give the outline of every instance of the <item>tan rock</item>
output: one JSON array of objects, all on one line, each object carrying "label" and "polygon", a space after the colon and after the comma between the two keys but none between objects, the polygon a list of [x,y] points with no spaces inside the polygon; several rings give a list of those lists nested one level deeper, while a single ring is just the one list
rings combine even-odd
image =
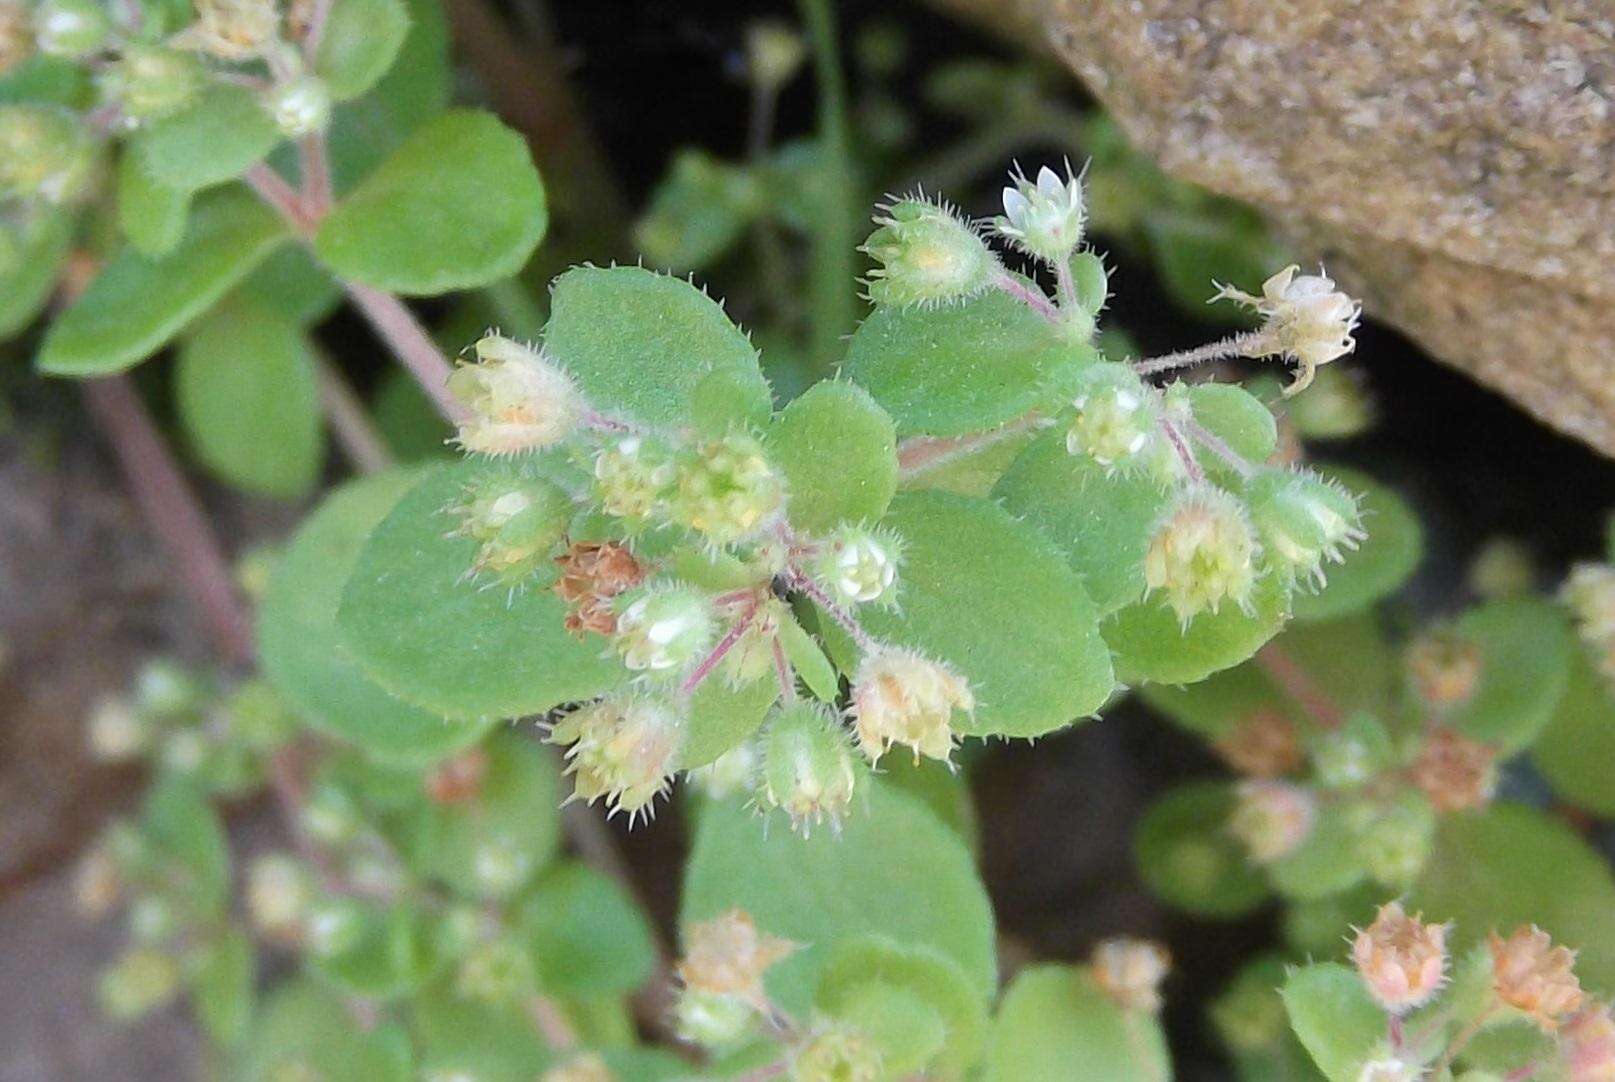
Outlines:
[{"label": "tan rock", "polygon": [[937,0],[983,25],[1050,48],[1081,76],[1133,140],[1173,175],[1262,206],[1297,243],[1365,296],[1369,315],[1401,328],[1437,357],[1505,393],[1549,423],[1615,455],[1615,10],[1604,0],[1499,3],[1474,0],[1301,0],[1278,5],[1264,0]]}]

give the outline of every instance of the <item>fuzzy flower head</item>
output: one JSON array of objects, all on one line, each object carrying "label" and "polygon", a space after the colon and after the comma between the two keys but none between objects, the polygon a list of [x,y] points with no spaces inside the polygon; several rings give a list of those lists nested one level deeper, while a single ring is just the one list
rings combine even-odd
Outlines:
[{"label": "fuzzy flower head", "polygon": [[1410,780],[1426,795],[1437,810],[1445,812],[1484,808],[1492,798],[1497,783],[1496,750],[1490,746],[1470,739],[1449,728],[1439,728],[1430,733],[1417,758],[1409,769]]},{"label": "fuzzy flower head", "polygon": [[1560,1043],[1567,1072],[1567,1082],[1615,1082],[1615,1019],[1608,1004],[1589,1001],[1560,1028]]},{"label": "fuzzy flower head", "polygon": [[658,437],[632,434],[614,438],[596,452],[591,469],[593,475],[595,498],[606,514],[623,519],[632,525],[641,525],[663,510],[677,473],[672,449]]},{"label": "fuzzy flower head", "polygon": [[851,691],[852,711],[859,747],[873,763],[895,743],[913,748],[916,762],[921,755],[946,761],[951,753],[955,737],[951,725],[954,710],[969,712],[975,709],[975,698],[966,680],[946,665],[929,660],[912,651],[895,647],[879,647],[867,653],[858,667]]},{"label": "fuzzy flower head", "polygon": [[97,53],[105,44],[112,26],[106,8],[96,0],[47,0],[35,9],[33,26],[37,47],[46,55],[71,59],[81,59]]},{"label": "fuzzy flower head", "polygon": [[1000,265],[977,231],[949,207],[917,198],[907,198],[884,206],[874,220],[878,227],[860,249],[877,262],[867,278],[867,295],[874,304],[894,307],[929,306],[962,300],[987,288]]},{"label": "fuzzy flower head", "polygon": [[55,206],[73,203],[89,191],[96,172],[95,145],[86,127],[69,111],[43,105],[15,104],[0,106],[0,200],[11,199],[23,202],[39,202]]},{"label": "fuzzy flower head", "polygon": [[1312,831],[1317,812],[1315,800],[1307,790],[1297,785],[1278,781],[1248,781],[1238,785],[1236,806],[1228,821],[1228,831],[1245,846],[1251,860],[1258,864],[1272,863],[1292,853],[1303,844]]},{"label": "fuzzy flower head", "polygon": [[1352,946],[1352,959],[1370,993],[1380,1005],[1393,1014],[1401,1015],[1428,1002],[1443,985],[1447,958],[1445,925],[1423,923],[1418,915],[1408,916],[1399,902],[1394,901],[1381,906],[1372,924],[1358,932]]},{"label": "fuzzy flower head", "polygon": [[548,480],[489,475],[468,486],[461,502],[446,509],[457,522],[449,536],[469,538],[479,544],[470,568],[471,575],[485,575],[502,584],[515,587],[551,562],[552,556],[564,538],[574,508],[570,496]]},{"label": "fuzzy flower head", "polygon": [[1237,719],[1229,731],[1215,742],[1214,749],[1233,769],[1244,775],[1260,778],[1271,778],[1294,772],[1304,764],[1304,758],[1295,725],[1287,715],[1275,708],[1260,707]]},{"label": "fuzzy flower head", "polygon": [[677,489],[672,513],[676,522],[703,536],[712,545],[725,546],[749,540],[780,513],[786,501],[782,476],[768,463],[761,442],[749,434],[739,433],[701,444],[678,463]]},{"label": "fuzzy flower head", "polygon": [[876,602],[890,603],[893,599],[902,555],[900,539],[886,532],[854,527],[843,527],[825,541],[818,555],[816,569],[820,580],[838,601],[851,605]]},{"label": "fuzzy flower head", "polygon": [[1584,995],[1574,970],[1575,952],[1563,946],[1554,946],[1549,935],[1534,925],[1516,927],[1506,940],[1493,933],[1489,933],[1488,944],[1492,957],[1494,990],[1504,1002],[1529,1016],[1543,1030],[1552,1031],[1570,1014],[1582,1006]]},{"label": "fuzzy flower head", "polygon": [[710,920],[692,924],[685,935],[685,954],[676,967],[678,977],[686,989],[706,994],[733,997],[760,1010],[767,1010],[768,1003],[763,984],[764,973],[773,965],[794,953],[800,946],[788,940],[759,931],[750,915],[736,907]]},{"label": "fuzzy flower head", "polygon": [[685,739],[686,721],[682,714],[665,700],[641,695],[609,697],[577,709],[551,727],[549,742],[566,746],[567,772],[573,777],[574,797],[591,804],[603,796],[612,813],[627,812],[631,821],[639,813],[648,816],[651,803],[669,787]]},{"label": "fuzzy flower head", "polygon": [[1311,473],[1271,470],[1260,473],[1248,483],[1246,492],[1251,522],[1261,540],[1266,559],[1287,581],[1322,586],[1325,581],[1324,562],[1343,562],[1345,549],[1355,549],[1366,536],[1356,496],[1339,484]]},{"label": "fuzzy flower head", "polygon": [[1128,937],[1114,937],[1102,941],[1095,947],[1091,962],[1093,978],[1103,992],[1123,1009],[1155,1013],[1160,1009],[1162,1001],[1159,988],[1171,968],[1170,954],[1162,945],[1153,941]]},{"label": "fuzzy flower head", "polygon": [[471,414],[459,424],[457,443],[468,452],[495,455],[510,455],[552,447],[575,431],[584,408],[583,397],[571,377],[543,353],[492,332],[475,343],[475,362],[461,364],[448,379],[448,390]]},{"label": "fuzzy flower head", "polygon": [[1484,659],[1478,643],[1452,630],[1436,629],[1419,636],[1407,648],[1405,663],[1410,685],[1416,696],[1426,705],[1436,711],[1460,705],[1472,698],[1481,680]]},{"label": "fuzzy flower head", "polygon": [[790,1079],[794,1082],[876,1082],[885,1077],[882,1052],[868,1037],[838,1024],[814,1036],[798,1050],[791,1064]]},{"label": "fuzzy flower head", "polygon": [[1073,174],[1067,162],[1065,180],[1047,165],[1039,168],[1035,183],[1019,171],[1011,174],[1012,185],[1003,189],[1004,215],[994,221],[995,230],[1029,256],[1053,264],[1067,259],[1082,240],[1086,217],[1081,178]]},{"label": "fuzzy flower head", "polygon": [[1067,452],[1075,456],[1086,457],[1110,471],[1148,464],[1159,442],[1160,406],[1158,396],[1128,366],[1108,363],[1092,366],[1081,375],[1081,388],[1072,403],[1075,411],[1066,439]]},{"label": "fuzzy flower head", "polygon": [[552,590],[569,607],[564,622],[568,631],[581,637],[590,632],[605,635],[612,635],[618,626],[613,600],[622,593],[639,585],[645,577],[645,570],[626,546],[612,542],[576,542],[555,560],[560,572]]},{"label": "fuzzy flower head", "polygon": [[280,15],[274,0],[195,0],[197,21],[173,38],[175,46],[202,52],[225,62],[243,62],[263,56],[277,43],[280,30]]},{"label": "fuzzy flower head", "polygon": [[207,74],[195,55],[162,46],[129,44],[123,49],[120,58],[103,74],[102,87],[106,97],[118,104],[128,127],[136,127],[177,113],[191,104],[206,84]]},{"label": "fuzzy flower head", "polygon": [[1265,321],[1243,354],[1252,358],[1280,354],[1293,358],[1300,368],[1293,382],[1283,390],[1286,397],[1297,394],[1311,384],[1317,368],[1354,350],[1353,333],[1360,319],[1361,305],[1339,290],[1326,274],[1298,275],[1299,267],[1293,264],[1264,281],[1261,296],[1255,296],[1227,285],[1219,285],[1213,300],[1230,299],[1255,310]]},{"label": "fuzzy flower head", "polygon": [[324,130],[329,125],[333,104],[331,94],[323,80],[309,74],[289,80],[271,89],[264,97],[263,103],[282,135],[293,140]]},{"label": "fuzzy flower head", "polygon": [[693,587],[675,584],[650,588],[637,594],[618,610],[613,644],[628,668],[636,671],[677,672],[692,664],[712,646],[717,633],[717,620],[707,595]]},{"label": "fuzzy flower head", "polygon": [[1185,629],[1194,616],[1206,611],[1217,612],[1224,601],[1247,607],[1255,579],[1255,562],[1260,549],[1244,509],[1234,497],[1215,487],[1199,486],[1183,492],[1154,531],[1145,556],[1144,569],[1147,590],[1162,592]]},{"label": "fuzzy flower head", "polygon": [[757,801],[764,810],[782,809],[789,818],[793,829],[806,835],[812,827],[828,819],[834,829],[850,810],[857,783],[857,770],[845,730],[827,708],[803,701],[777,708],[762,739],[762,762]]}]

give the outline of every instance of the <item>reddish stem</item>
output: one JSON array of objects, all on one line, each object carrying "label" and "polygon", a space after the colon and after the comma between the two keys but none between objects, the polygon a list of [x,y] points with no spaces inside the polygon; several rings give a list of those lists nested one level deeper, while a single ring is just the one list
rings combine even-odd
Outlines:
[{"label": "reddish stem", "polygon": [[1186,439],[1173,422],[1164,418],[1160,422],[1161,430],[1176,453],[1189,477],[1196,482],[1204,482],[1205,475]]},{"label": "reddish stem", "polygon": [[694,669],[681,686],[681,693],[688,695],[696,689],[699,685],[737,644],[752,624],[757,612],[757,606],[754,602],[734,623],[708,656]]},{"label": "reddish stem", "polygon": [[443,415],[451,421],[457,422],[466,416],[466,411],[448,391],[447,382],[454,369],[408,307],[396,296],[356,282],[343,281],[344,289],[404,367],[408,370]]},{"label": "reddish stem", "polygon": [[994,287],[1018,299],[1051,323],[1058,324],[1062,322],[1062,315],[1058,306],[1039,289],[1027,285],[1006,271],[999,271],[991,281]]},{"label": "reddish stem", "polygon": [[1257,651],[1254,659],[1264,672],[1283,692],[1306,712],[1320,728],[1327,730],[1339,729],[1344,721],[1341,710],[1323,690],[1319,688],[1310,675],[1288,652],[1275,643],[1269,642]]}]

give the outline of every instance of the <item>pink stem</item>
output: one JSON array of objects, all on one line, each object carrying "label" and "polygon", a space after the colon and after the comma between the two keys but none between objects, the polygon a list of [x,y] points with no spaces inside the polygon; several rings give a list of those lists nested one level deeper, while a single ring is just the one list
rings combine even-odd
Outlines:
[{"label": "pink stem", "polygon": [[791,567],[789,573],[791,585],[810,598],[840,626],[865,651],[872,649],[877,645],[873,639],[861,626],[852,615],[845,610],[807,575],[797,568]]},{"label": "pink stem", "polygon": [[398,360],[412,375],[444,416],[454,423],[466,417],[466,411],[446,388],[453,368],[408,307],[396,296],[357,282],[343,281],[344,288],[361,312],[385,341]]},{"label": "pink stem", "polygon": [[699,685],[737,644],[749,628],[757,613],[757,607],[754,603],[743,615],[732,624],[728,631],[711,652],[691,673],[682,684],[680,689],[683,694],[691,694]]},{"label": "pink stem", "polygon": [[243,179],[261,199],[279,214],[293,230],[306,239],[312,236],[316,223],[309,215],[298,192],[275,171],[263,163],[256,163],[243,174]]},{"label": "pink stem", "polygon": [[300,141],[299,148],[303,177],[303,197],[309,216],[316,221],[323,218],[330,210],[333,203],[332,179],[329,166],[326,133],[319,131],[306,136]]},{"label": "pink stem", "polygon": [[1160,356],[1131,362],[1132,369],[1141,376],[1147,376],[1188,367],[1216,360],[1249,355],[1247,351],[1255,348],[1263,338],[1260,332],[1252,331],[1234,335],[1205,345]]},{"label": "pink stem", "polygon": [[1023,302],[1035,312],[1050,322],[1058,324],[1063,321],[1060,310],[1041,290],[1027,285],[1006,271],[999,271],[992,280],[993,286]]},{"label": "pink stem", "polygon": [[326,358],[322,356],[316,359],[316,374],[322,408],[339,444],[355,470],[362,474],[374,473],[387,468],[394,463],[393,455],[375,428],[358,397],[337,368]]},{"label": "pink stem", "polygon": [[1345,721],[1340,709],[1315,683],[1309,674],[1286,650],[1270,641],[1256,652],[1255,659],[1264,673],[1278,685],[1281,691],[1301,707],[1323,730],[1339,729]]},{"label": "pink stem", "polygon": [[1222,459],[1242,477],[1249,478],[1256,472],[1256,466],[1235,450],[1224,440],[1198,422],[1191,418],[1184,423],[1184,429],[1192,440],[1202,445]]},{"label": "pink stem", "polygon": [[995,445],[1036,426],[1041,420],[1034,411],[989,431],[953,437],[914,437],[904,441],[898,448],[899,464],[902,478],[911,478],[941,467],[963,456]]},{"label": "pink stem", "polygon": [[780,636],[775,635],[771,642],[771,647],[776,675],[782,699],[789,704],[797,699],[794,671],[785,654]]},{"label": "pink stem", "polygon": [[1186,472],[1193,481],[1200,482],[1205,481],[1205,475],[1187,441],[1172,421],[1163,418],[1160,422],[1160,428],[1182,463]]}]

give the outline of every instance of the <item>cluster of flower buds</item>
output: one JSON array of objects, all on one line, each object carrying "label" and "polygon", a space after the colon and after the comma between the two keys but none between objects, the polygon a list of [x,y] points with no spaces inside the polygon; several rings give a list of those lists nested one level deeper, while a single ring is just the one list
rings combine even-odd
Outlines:
[{"label": "cluster of flower buds", "polygon": [[466,536],[476,541],[479,547],[467,574],[487,578],[489,582],[516,588],[553,562],[565,537],[574,509],[572,498],[555,483],[513,471],[505,474],[484,474],[466,488],[463,502],[446,510],[458,521],[450,536]]},{"label": "cluster of flower buds", "polygon": [[1257,561],[1263,551],[1245,509],[1234,496],[1208,483],[1184,488],[1172,502],[1150,539],[1144,562],[1144,574],[1147,590],[1160,592],[1185,628],[1200,612],[1217,612],[1226,601],[1242,608],[1248,608],[1257,573]]},{"label": "cluster of flower buds", "polygon": [[1299,267],[1293,264],[1264,281],[1260,297],[1226,285],[1219,285],[1215,299],[1231,299],[1256,311],[1264,320],[1259,330],[1251,334],[1240,350],[1242,356],[1257,358],[1278,354],[1293,359],[1299,367],[1294,380],[1283,393],[1292,397],[1312,384],[1317,368],[1351,352],[1355,346],[1353,335],[1360,319],[1361,305],[1335,287],[1335,282],[1324,274],[1298,276]]},{"label": "cluster of flower buds", "polygon": [[1561,597],[1572,613],[1579,636],[1592,655],[1595,663],[1607,681],[1615,686],[1615,566],[1599,563],[1584,563],[1575,567],[1561,590]]},{"label": "cluster of flower buds", "polygon": [[1351,948],[1352,960],[1374,999],[1390,1014],[1402,1015],[1429,1002],[1445,984],[1447,966],[1446,925],[1422,922],[1420,915],[1408,916],[1399,902],[1393,901],[1382,906],[1371,924],[1357,933]]},{"label": "cluster of flower buds", "polygon": [[830,709],[814,704],[798,702],[777,707],[766,723],[760,740],[761,752],[760,776],[755,800],[765,810],[781,809],[789,818],[793,828],[805,834],[815,825],[827,820],[835,829],[851,808],[859,775],[846,730]]},{"label": "cluster of flower buds", "polygon": [[902,540],[888,531],[843,526],[822,543],[815,566],[818,579],[837,601],[850,606],[877,602],[889,606],[895,603],[897,574],[902,562]]},{"label": "cluster of flower buds", "polygon": [[1309,472],[1274,469],[1261,471],[1247,482],[1245,494],[1251,522],[1261,542],[1264,559],[1289,583],[1323,585],[1325,580],[1324,561],[1343,563],[1345,549],[1354,549],[1366,537],[1356,496],[1337,483]]},{"label": "cluster of flower buds", "polygon": [[1439,714],[1471,700],[1480,683],[1484,659],[1479,644],[1453,629],[1438,627],[1422,633],[1411,642],[1406,650],[1405,661],[1409,684],[1417,699],[1433,713]]},{"label": "cluster of flower buds", "polygon": [[873,763],[896,743],[912,748],[916,760],[923,756],[947,761],[956,740],[952,724],[955,711],[969,713],[975,709],[975,697],[967,681],[947,665],[900,647],[883,647],[867,652],[855,675],[852,688],[852,716],[859,745]]},{"label": "cluster of flower buds", "polygon": [[750,1033],[757,1019],[773,1012],[763,982],[765,971],[799,949],[796,943],[760,931],[749,914],[737,908],[690,927],[686,937],[686,952],[676,968],[682,987],[674,1010],[676,1027],[683,1038],[707,1047],[725,1047],[739,1042]]},{"label": "cluster of flower buds", "polygon": [[785,505],[785,491],[782,477],[767,460],[761,442],[749,434],[733,433],[723,438],[702,442],[689,449],[678,464],[676,490],[671,505],[673,521],[706,539],[711,545],[721,548],[754,539],[766,525],[776,520]]},{"label": "cluster of flower buds", "polygon": [[877,305],[896,307],[931,306],[956,302],[984,292],[1003,269],[974,224],[960,216],[954,208],[918,197],[893,200],[874,218],[877,228],[860,249],[878,264],[869,272],[866,284],[868,298]]},{"label": "cluster of flower buds", "polygon": [[1074,412],[1066,435],[1066,448],[1073,455],[1090,459],[1108,471],[1140,471],[1166,479],[1176,476],[1179,464],[1161,432],[1162,408],[1160,393],[1148,385],[1126,365],[1105,363],[1091,366],[1080,374],[1080,387],[1072,403]]},{"label": "cluster of flower buds", "polygon": [[624,812],[632,819],[638,815],[649,815],[653,800],[668,788],[684,743],[687,721],[672,701],[642,693],[608,697],[580,707],[552,725],[549,741],[566,747],[567,771],[574,780],[574,797],[589,803],[604,797],[613,813]]}]

